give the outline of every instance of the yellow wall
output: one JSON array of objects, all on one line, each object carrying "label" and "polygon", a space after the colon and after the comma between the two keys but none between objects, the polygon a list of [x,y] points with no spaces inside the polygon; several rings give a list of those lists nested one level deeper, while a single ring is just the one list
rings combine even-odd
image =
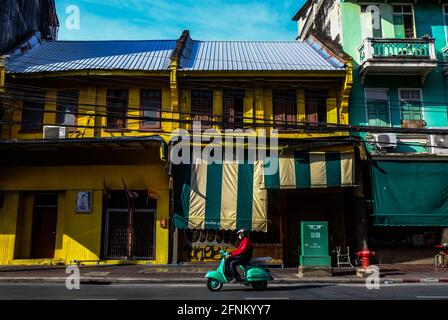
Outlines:
[{"label": "yellow wall", "polygon": [[17,214],[17,210],[19,202],[19,192],[4,192],[4,201],[3,205],[0,209],[0,264],[3,265],[11,264],[14,256],[14,248],[16,229]]},{"label": "yellow wall", "polygon": [[[169,121],[175,119],[190,120],[188,113],[191,111],[191,89],[179,89],[179,107],[172,106],[172,96],[169,87],[162,87],[162,116],[168,121],[162,121],[160,130],[146,131],[140,131],[139,120],[129,119],[127,130],[119,131],[112,131],[94,127],[106,126],[105,109],[107,88],[101,87],[88,86],[80,89],[80,112],[85,114],[80,115],[77,124],[91,128],[79,128],[77,133],[70,136],[72,138],[78,138],[136,136],[144,136],[161,135],[165,140],[169,140],[169,135],[174,129],[181,128],[191,129],[190,125]],[[255,123],[271,123],[273,119],[273,109],[272,90],[268,88],[255,87],[246,90],[246,96],[244,104],[245,123],[251,123],[251,118],[256,117]],[[348,109],[346,103],[346,92],[338,92],[333,89],[327,102],[328,122],[334,124],[343,123],[348,124]],[[20,133],[20,125],[12,125],[11,130],[3,129],[2,139],[42,139],[42,133]],[[325,133],[306,132],[301,130],[280,134],[279,138],[304,138],[338,136],[347,136],[348,134],[343,132]],[[129,107],[128,116],[137,117],[141,115],[139,110],[140,102],[140,88],[130,88],[129,93]],[[297,89],[297,108],[299,121],[305,121],[305,93],[303,89]],[[218,87],[214,91],[214,114],[219,115],[223,114],[223,90]],[[47,92],[46,110],[51,111],[56,110],[55,98],[57,91],[53,90]],[[12,121],[21,122],[21,101],[16,101],[15,104],[17,108],[14,112]],[[56,117],[55,113],[46,113],[44,121],[48,125],[55,125]],[[220,121],[222,117],[216,116],[214,121]],[[181,111],[180,115],[176,113],[177,108]],[[220,129],[219,125],[214,128]],[[96,111],[97,116],[93,117]],[[6,124],[4,127],[10,128]]]},{"label": "yellow wall", "polygon": [[[121,178],[123,177],[128,187],[133,190],[150,190],[152,195],[157,198],[156,251],[156,260],[150,262],[163,264],[168,263],[169,230],[160,227],[160,220],[169,218],[169,202],[168,179],[164,172],[163,166],[157,165],[143,165],[139,166],[105,166],[63,167],[23,168],[10,167],[0,169],[1,185],[5,193],[4,204],[0,211],[0,265],[12,264],[14,259],[28,259],[30,255],[32,215],[33,202],[31,192],[51,191],[59,193],[56,245],[54,258],[69,263],[73,260],[96,260],[100,258],[103,207],[102,200],[105,184],[109,190],[123,190],[123,184]],[[75,202],[76,192],[83,190],[93,190],[93,209],[92,214],[75,214]],[[18,223],[19,212],[23,213],[23,223]],[[19,189],[24,196],[19,200]],[[16,242],[16,235],[20,239]]]}]

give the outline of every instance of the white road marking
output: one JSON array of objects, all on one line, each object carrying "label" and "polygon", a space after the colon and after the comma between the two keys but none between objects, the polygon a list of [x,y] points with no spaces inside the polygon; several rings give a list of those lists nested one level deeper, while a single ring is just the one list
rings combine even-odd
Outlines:
[{"label": "white road marking", "polygon": [[108,299],[102,298],[104,299],[99,298],[97,299],[91,298],[93,299],[74,299],[77,301],[118,301],[118,299]]},{"label": "white road marking", "polygon": [[248,297],[246,298],[244,299],[246,300],[290,300],[290,297]]},{"label": "white road marking", "polygon": [[448,300],[448,296],[417,296],[418,299],[429,299],[433,300],[434,298],[434,300],[439,299]]}]

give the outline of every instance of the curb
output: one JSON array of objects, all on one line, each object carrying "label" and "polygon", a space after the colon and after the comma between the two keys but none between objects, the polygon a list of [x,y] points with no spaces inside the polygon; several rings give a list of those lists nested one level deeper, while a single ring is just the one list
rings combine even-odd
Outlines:
[{"label": "curb", "polygon": [[[205,283],[205,278],[122,278],[111,278],[89,277],[81,277],[81,284],[96,284],[100,285],[115,284],[170,284]],[[348,278],[342,279],[322,278],[278,278],[270,282],[274,284],[308,284],[312,283],[329,284],[364,284],[366,279],[358,278]],[[9,283],[65,283],[67,279],[66,277],[0,277],[0,284]],[[381,279],[381,283],[390,282],[390,284],[405,283],[448,283],[448,278],[387,278]]]},{"label": "curb", "polygon": [[[81,284],[112,284],[116,283],[123,284],[127,283],[132,284],[136,284],[140,283],[145,284],[196,283],[205,283],[205,278],[171,278],[167,279],[153,278],[81,278]],[[319,279],[314,278],[310,279],[297,279],[294,278],[290,279],[278,279],[271,281],[271,283],[278,284],[306,284],[313,283],[338,284],[365,283],[365,279],[327,279],[329,278]],[[65,283],[68,278],[56,277],[15,277],[11,278],[0,278],[0,283]],[[393,283],[425,283],[448,282],[448,279],[435,279],[431,281],[424,281],[424,279],[384,279],[384,281],[390,281]]]}]

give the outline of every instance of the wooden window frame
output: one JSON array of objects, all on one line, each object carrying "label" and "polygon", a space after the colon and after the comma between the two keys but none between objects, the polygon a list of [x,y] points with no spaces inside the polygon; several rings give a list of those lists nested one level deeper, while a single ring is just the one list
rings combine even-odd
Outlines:
[{"label": "wooden window frame", "polygon": [[364,98],[366,117],[366,123],[369,127],[370,126],[369,121],[368,102],[369,101],[373,99],[367,99],[367,91],[370,89],[383,90],[387,92],[388,100],[387,98],[388,110],[389,123],[388,126],[391,127],[392,127],[392,120],[391,107],[390,96],[390,92],[389,88],[364,88]]},{"label": "wooden window frame", "polygon": [[[223,129],[243,129],[245,124],[244,123],[244,101],[246,94],[245,90],[240,90],[237,89],[233,90],[224,90],[223,95],[223,114],[224,118]],[[236,115],[236,106],[235,99],[241,99],[242,101],[241,110],[241,114]],[[231,102],[232,107],[230,109],[226,107],[226,100],[232,101]]]},{"label": "wooden window frame", "polygon": [[[402,94],[403,91],[418,91],[420,96],[421,109],[421,121],[425,121],[424,110],[424,104],[422,88],[399,88],[398,90],[398,94],[400,110],[400,120],[403,121],[404,121],[403,117]],[[420,121],[420,120],[410,119],[410,121]]]},{"label": "wooden window frame", "polygon": [[[200,121],[201,123],[201,129],[208,129],[213,128],[214,98],[214,91],[207,89],[191,89],[191,122]],[[193,110],[194,106],[195,100],[203,102],[207,100],[210,99],[210,112],[204,112],[202,104],[200,107],[199,106],[200,110]],[[210,93],[210,97],[193,97],[197,94],[202,93],[206,92]],[[210,122],[210,124],[204,124],[204,120],[206,122]],[[197,116],[200,119],[196,119]]]},{"label": "wooden window frame", "polygon": [[[406,29],[404,29],[405,39],[415,39],[417,36],[416,27],[415,14],[414,5],[410,3],[391,3],[392,11],[392,17],[400,15],[403,17],[404,15],[411,16],[412,18],[412,22],[413,26],[412,31],[413,29],[413,37],[406,37]],[[410,13],[406,12],[403,11],[403,6],[407,6],[411,7],[411,11]],[[396,12],[394,12],[394,6],[401,6],[401,11],[400,13]],[[395,29],[395,25],[393,22],[392,24]],[[404,28],[404,24],[403,23],[403,28]]]},{"label": "wooden window frame", "polygon": [[[297,90],[273,90],[272,95],[272,105],[273,125],[274,129],[278,129],[280,131],[297,131],[298,128],[291,127],[293,128],[287,127],[290,125],[297,126],[298,117],[297,94]],[[278,116],[283,116],[280,125],[276,122],[280,120],[275,119]],[[288,104],[292,104],[289,106],[293,106],[292,112],[287,112],[289,111]],[[278,101],[283,101],[284,105],[282,106],[277,105]],[[277,108],[283,108],[283,112],[278,112]],[[284,93],[284,97],[280,96]]]},{"label": "wooden window frame", "polygon": [[[144,100],[155,101],[156,99],[159,104],[158,110],[157,113],[157,118],[159,118],[159,120],[156,125],[150,126],[152,125],[144,125],[145,121],[141,121],[140,124],[140,130],[143,131],[160,131],[162,128],[161,116],[162,114],[163,93],[162,89],[156,88],[158,89],[150,88],[140,89],[140,113],[141,117],[145,117],[145,111],[143,103]],[[156,91],[160,93],[160,97],[158,97],[158,99],[150,97],[143,97],[143,92],[145,92],[146,91],[151,91],[156,92]],[[152,111],[157,111],[155,110],[149,110]],[[150,121],[152,122],[156,122],[157,121]]]},{"label": "wooden window frame", "polygon": [[[328,121],[328,106],[327,104],[330,97],[329,90],[309,89],[305,89],[305,118],[308,125],[315,125],[326,124]],[[309,121],[309,118],[311,114],[309,111],[308,106],[309,99],[306,94],[312,92],[313,92],[318,93],[319,99],[323,103],[322,106],[317,105],[317,121],[315,122]],[[320,122],[319,119],[319,107],[322,107],[324,112],[323,111],[324,117],[324,121]],[[320,99],[321,95],[325,97]],[[324,93],[325,91],[325,94],[321,94]]]},{"label": "wooden window frame", "polygon": [[[128,123],[127,119],[129,107],[129,99],[130,97],[129,93],[129,89],[107,89],[106,92],[106,126],[105,131],[127,131],[128,129]],[[119,116],[113,116],[109,115],[110,110],[111,106],[112,108],[116,108],[109,104],[111,103],[109,99],[113,99],[113,98],[117,99],[121,99],[126,102],[126,107],[124,111],[124,117],[123,115],[124,121],[122,127],[110,127],[109,122],[111,117],[112,118],[119,118]],[[127,97],[113,97],[108,93],[112,91],[120,91],[125,92],[127,93]]]},{"label": "wooden window frame", "polygon": [[[44,117],[46,106],[46,91],[40,91],[36,92],[27,92],[32,94],[32,97],[28,96],[26,100],[24,100],[22,105],[21,124],[20,133],[39,133],[43,132],[44,122]],[[29,128],[24,124],[24,117],[25,111],[31,113],[40,113],[39,127],[33,128],[35,127]],[[29,108],[26,104],[41,104],[42,106],[41,111],[33,111],[25,110],[25,108]],[[44,101],[31,101],[34,99],[41,99]],[[28,94],[24,91],[25,96]],[[33,108],[35,107],[30,107]]]}]

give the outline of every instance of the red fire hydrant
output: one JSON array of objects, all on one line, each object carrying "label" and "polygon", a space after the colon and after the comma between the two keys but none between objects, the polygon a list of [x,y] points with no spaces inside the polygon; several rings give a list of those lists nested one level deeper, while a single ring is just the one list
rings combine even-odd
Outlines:
[{"label": "red fire hydrant", "polygon": [[376,253],[372,251],[370,251],[366,246],[363,250],[355,254],[357,255],[357,256],[362,258],[362,266],[364,270],[368,268],[370,265],[370,260],[374,255],[375,257]]}]

